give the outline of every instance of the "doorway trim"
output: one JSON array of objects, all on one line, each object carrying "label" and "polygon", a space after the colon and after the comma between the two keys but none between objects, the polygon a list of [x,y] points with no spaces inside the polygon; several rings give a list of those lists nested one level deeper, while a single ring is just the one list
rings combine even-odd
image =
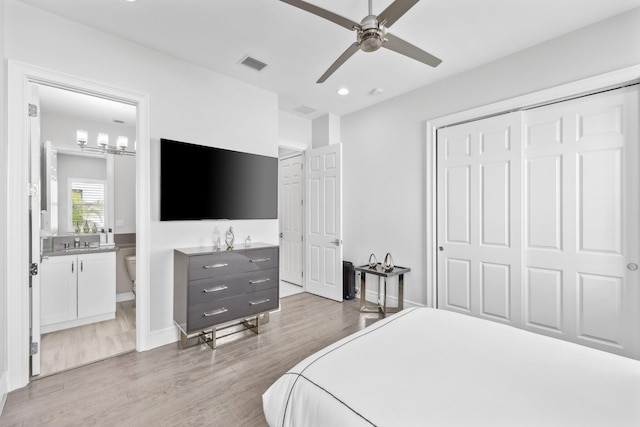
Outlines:
[{"label": "doorway trim", "polygon": [[149,95],[118,88],[9,59],[8,64],[8,104],[7,183],[6,226],[7,248],[11,243],[11,250],[6,250],[6,288],[7,324],[13,326],[7,329],[7,384],[9,392],[29,384],[29,339],[30,309],[28,265],[29,259],[29,216],[28,175],[29,145],[27,142],[29,125],[27,112],[29,100],[29,84],[40,84],[100,97],[137,106],[136,128],[137,136],[136,169],[136,242],[137,269],[136,326],[136,351],[142,351],[150,349],[150,136]]},{"label": "doorway trim", "polygon": [[640,64],[630,67],[579,80],[566,84],[546,89],[453,114],[429,120],[426,124],[425,177],[426,199],[425,232],[426,260],[427,306],[432,307],[437,307],[437,230],[436,154],[437,130],[444,127],[514,111],[531,108],[553,102],[557,102],[611,88],[640,80]]}]

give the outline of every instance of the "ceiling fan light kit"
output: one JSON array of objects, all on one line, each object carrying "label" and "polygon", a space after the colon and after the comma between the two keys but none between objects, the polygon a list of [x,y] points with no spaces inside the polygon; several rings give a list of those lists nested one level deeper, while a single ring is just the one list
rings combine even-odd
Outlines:
[{"label": "ceiling fan light kit", "polygon": [[357,41],[347,48],[342,54],[316,82],[323,83],[345,62],[357,51],[372,52],[376,51],[382,47],[396,52],[433,67],[439,66],[442,60],[399,38],[385,31],[390,27],[412,7],[420,0],[396,0],[377,16],[372,13],[372,0],[368,0],[369,12],[359,24],[351,20],[319,7],[301,0],[280,0],[283,2],[321,17],[346,28],[357,32]]}]

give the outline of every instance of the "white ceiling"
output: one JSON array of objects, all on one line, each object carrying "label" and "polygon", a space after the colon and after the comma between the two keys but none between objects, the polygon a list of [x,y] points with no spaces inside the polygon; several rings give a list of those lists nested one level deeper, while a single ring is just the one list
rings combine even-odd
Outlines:
[{"label": "white ceiling", "polygon": [[114,125],[122,125],[131,127],[136,125],[136,107],[134,106],[98,97],[57,88],[48,86],[40,85],[38,92],[40,107],[43,112],[60,116],[72,117],[77,120]]},{"label": "white ceiling", "polygon": [[[130,40],[279,94],[279,109],[290,112],[302,105],[314,108],[316,112],[301,117],[314,118],[327,113],[343,115],[470,69],[593,23],[640,6],[639,0],[421,0],[393,25],[390,32],[442,59],[443,63],[435,69],[385,49],[370,53],[358,52],[323,84],[314,83],[355,39],[355,33],[328,21],[277,0],[140,0],[133,2],[122,0],[19,0],[26,3],[123,38]],[[358,22],[367,14],[367,0],[306,0],[312,3]],[[246,54],[269,65],[260,73],[238,64]],[[374,14],[381,13],[393,0],[373,0]],[[339,87],[348,87],[351,93],[343,98],[335,93]],[[371,95],[371,90],[381,88],[383,94]]]}]

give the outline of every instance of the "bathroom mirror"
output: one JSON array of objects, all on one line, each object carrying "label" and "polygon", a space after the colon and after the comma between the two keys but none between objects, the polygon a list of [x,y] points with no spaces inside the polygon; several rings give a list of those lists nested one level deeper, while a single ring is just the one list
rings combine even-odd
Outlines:
[{"label": "bathroom mirror", "polygon": [[113,202],[112,192],[113,184],[113,160],[109,156],[93,155],[55,146],[48,140],[44,143],[42,159],[41,226],[43,235],[58,235],[79,233],[91,233],[98,232],[102,229],[113,228],[112,222]]}]

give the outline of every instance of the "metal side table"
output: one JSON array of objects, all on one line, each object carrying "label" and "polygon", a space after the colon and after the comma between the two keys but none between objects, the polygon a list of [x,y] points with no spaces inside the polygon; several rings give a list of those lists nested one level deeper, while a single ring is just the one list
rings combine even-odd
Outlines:
[{"label": "metal side table", "polygon": [[[367,265],[355,267],[355,271],[360,273],[361,284],[360,289],[360,296],[361,306],[360,311],[370,313],[374,312],[381,313],[385,318],[387,314],[395,313],[403,309],[404,291],[404,274],[409,272],[411,268],[397,266],[391,271],[384,271],[379,262],[374,269]],[[366,274],[378,275],[378,304],[369,304],[366,300]],[[387,307],[387,279],[394,276],[398,276],[398,303],[397,307]],[[380,285],[380,278],[383,282],[382,288]]]}]

